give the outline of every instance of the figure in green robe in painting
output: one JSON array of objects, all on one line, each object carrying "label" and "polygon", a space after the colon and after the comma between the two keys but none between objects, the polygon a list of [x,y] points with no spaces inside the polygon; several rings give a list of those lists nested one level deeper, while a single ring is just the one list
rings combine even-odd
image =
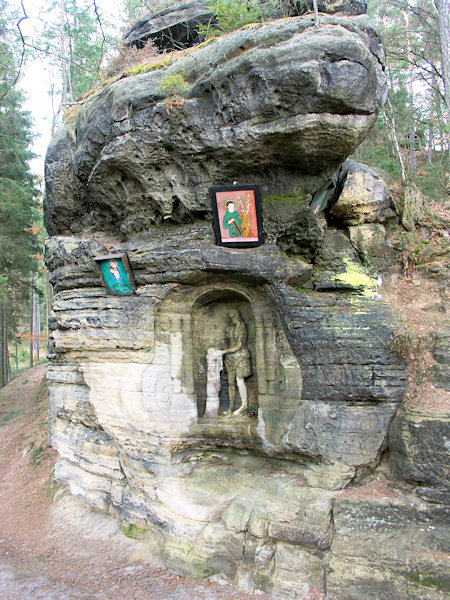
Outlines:
[{"label": "figure in green robe in painting", "polygon": [[243,236],[242,225],[243,217],[236,211],[234,202],[230,200],[226,202],[226,211],[223,217],[223,229],[228,230],[228,234],[230,238]]},{"label": "figure in green robe in painting", "polygon": [[128,278],[125,268],[120,260],[111,259],[109,260],[105,260],[101,262],[101,269],[109,292],[115,295],[129,295],[133,293],[133,290]]}]

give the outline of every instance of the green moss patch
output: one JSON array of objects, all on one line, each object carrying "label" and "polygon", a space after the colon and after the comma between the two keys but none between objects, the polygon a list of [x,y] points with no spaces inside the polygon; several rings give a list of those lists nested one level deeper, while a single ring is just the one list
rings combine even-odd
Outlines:
[{"label": "green moss patch", "polygon": [[142,64],[137,67],[131,68],[125,71],[124,74],[126,76],[132,76],[141,74],[164,68],[166,68],[172,64],[173,60],[171,59],[167,59],[154,63],[146,63]]},{"label": "green moss patch", "polygon": [[420,586],[431,588],[434,588],[440,591],[446,592],[450,591],[450,585],[449,581],[442,578],[436,577],[431,576],[433,575],[424,574],[417,572],[409,572],[403,576],[409,581]]},{"label": "green moss patch", "polygon": [[304,204],[309,199],[305,195],[298,193],[300,194],[273,195],[265,196],[263,199],[263,204],[270,203],[278,204],[297,205]]},{"label": "green moss patch", "polygon": [[168,97],[176,95],[179,96],[183,96],[187,92],[189,88],[189,84],[185,79],[182,74],[178,73],[177,74],[167,75],[161,82],[158,88],[161,93]]},{"label": "green moss patch", "polygon": [[127,537],[138,540],[143,538],[146,532],[146,530],[136,525],[125,522],[121,524],[121,530]]}]

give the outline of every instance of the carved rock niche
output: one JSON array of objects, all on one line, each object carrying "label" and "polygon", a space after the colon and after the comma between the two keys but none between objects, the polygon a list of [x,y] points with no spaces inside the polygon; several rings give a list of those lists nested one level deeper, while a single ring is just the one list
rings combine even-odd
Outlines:
[{"label": "carved rock niche", "polygon": [[[227,329],[233,327],[229,315],[238,315],[247,333],[247,339],[244,343],[246,353],[250,355],[245,361],[251,374],[245,377],[245,383],[248,395],[248,409],[257,409],[258,403],[257,362],[255,321],[250,301],[242,295],[234,291],[221,289],[208,292],[201,297],[195,304],[193,308],[193,325],[194,379],[199,417],[210,417],[205,411],[207,395],[207,362],[206,357],[208,350],[212,348],[223,350],[229,347],[232,342],[227,335]],[[241,398],[237,389],[234,405],[230,407],[229,378],[226,367],[226,360],[224,356],[223,367],[220,373],[220,389],[218,393],[220,401],[218,408],[219,416],[230,410],[237,410],[241,405]]]},{"label": "carved rock niche", "polygon": [[[166,442],[178,446],[182,438],[185,445],[188,439],[207,440],[210,446],[214,440],[231,446],[236,442],[239,447],[258,448],[272,454],[285,451],[285,436],[301,403],[302,385],[301,368],[290,347],[283,328],[272,302],[262,288],[237,284],[233,282],[217,282],[209,285],[179,288],[166,297],[155,315],[155,347],[154,362],[146,368],[143,379],[142,398],[150,429],[164,434]],[[229,315],[233,312],[238,314],[245,327],[245,342],[249,355],[244,378],[248,396],[248,408],[240,414],[228,415],[229,403],[227,362],[225,356],[220,377],[216,410],[205,414],[207,394],[207,353],[210,348],[222,350],[232,347],[227,330],[232,323]],[[241,401],[236,372],[234,411],[241,409]]]}]

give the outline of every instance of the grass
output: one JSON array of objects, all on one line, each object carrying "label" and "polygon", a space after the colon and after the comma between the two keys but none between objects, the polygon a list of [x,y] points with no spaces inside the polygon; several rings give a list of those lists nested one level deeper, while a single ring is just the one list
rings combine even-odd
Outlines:
[{"label": "grass", "polygon": [[35,465],[39,464],[42,458],[46,448],[46,444],[41,444],[37,446],[35,446],[31,449],[30,458],[31,462]]},{"label": "grass", "polygon": [[[9,350],[9,359],[11,367],[11,380],[30,368],[30,352],[29,350],[30,342],[21,338],[17,342],[17,357],[16,354],[16,349],[13,344],[10,345]],[[42,364],[47,362],[45,344],[42,344],[40,351],[40,360],[32,365]]]},{"label": "grass", "polygon": [[[15,379],[17,377],[31,368],[29,364],[27,363],[26,363],[19,366],[19,369],[11,367],[11,380]],[[46,357],[45,357],[34,363],[33,366],[34,367],[42,364],[46,364],[48,362]],[[22,381],[22,385],[26,385],[27,381],[27,380]]]},{"label": "grass", "polygon": [[23,411],[20,409],[11,409],[1,418],[0,422],[0,426],[4,426],[5,425],[16,417],[22,414]]}]

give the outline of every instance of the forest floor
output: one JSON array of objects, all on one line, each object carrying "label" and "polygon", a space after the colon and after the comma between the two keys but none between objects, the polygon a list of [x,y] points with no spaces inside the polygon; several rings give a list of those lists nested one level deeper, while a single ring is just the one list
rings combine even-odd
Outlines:
[{"label": "forest floor", "polygon": [[246,594],[224,580],[198,580],[179,575],[164,569],[149,557],[145,558],[145,550],[138,541],[127,538],[120,530],[116,520],[92,510],[55,483],[53,475],[57,454],[47,443],[47,400],[46,365],[40,365],[23,373],[0,391],[0,600],[132,600],[136,599],[157,600],[248,600],[269,598],[264,595]]},{"label": "forest floor", "polygon": [[[448,412],[450,405],[450,395],[433,376],[433,370],[439,366],[433,354],[433,349],[436,335],[448,335],[450,324],[448,316],[450,303],[450,296],[448,284],[450,276],[449,254],[450,222],[449,216],[450,202],[443,206],[429,200],[419,225],[411,233],[398,226],[391,231],[387,241],[390,246],[400,251],[397,263],[383,273],[383,282],[380,293],[396,310],[402,322],[391,338],[391,349],[405,360],[408,372],[409,386],[403,402],[403,408],[427,412]],[[396,195],[395,190],[390,188],[392,198]],[[397,196],[396,205],[400,202]]]}]

